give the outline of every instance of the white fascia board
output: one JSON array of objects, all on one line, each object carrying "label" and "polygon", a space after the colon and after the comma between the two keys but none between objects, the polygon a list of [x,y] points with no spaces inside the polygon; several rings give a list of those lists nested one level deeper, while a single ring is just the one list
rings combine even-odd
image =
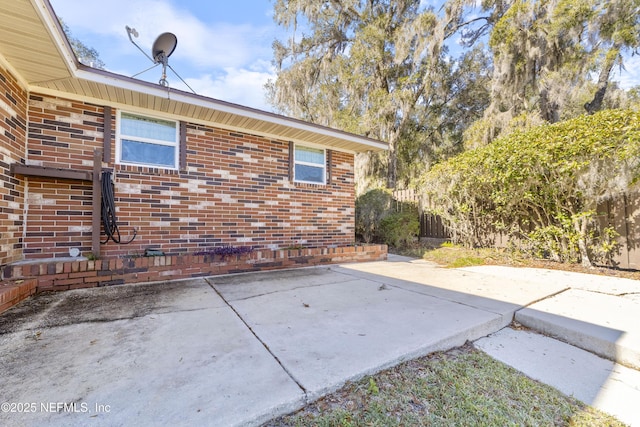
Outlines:
[{"label": "white fascia board", "polygon": [[75,73],[78,69],[78,61],[70,46],[67,38],[64,34],[50,3],[48,0],[31,0],[32,4],[54,41],[70,73]]},{"label": "white fascia board", "polygon": [[166,97],[170,94],[172,100],[240,116],[311,132],[330,137],[337,138],[367,146],[377,150],[388,150],[388,145],[384,143],[326,127],[312,124],[271,113],[266,112],[198,95],[194,95],[180,91],[165,88],[145,82],[139,82],[129,78],[109,73],[100,73],[79,69],[74,72],[76,77],[85,80],[133,91],[145,93],[153,96]]}]

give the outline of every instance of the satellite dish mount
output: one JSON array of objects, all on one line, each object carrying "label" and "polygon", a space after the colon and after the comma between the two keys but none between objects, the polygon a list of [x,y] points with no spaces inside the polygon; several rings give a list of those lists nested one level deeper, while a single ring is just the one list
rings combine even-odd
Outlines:
[{"label": "satellite dish mount", "polygon": [[151,48],[152,56],[150,56],[133,40],[132,36],[138,38],[138,32],[133,28],[125,26],[129,39],[154,65],[147,69],[132,76],[135,77],[154,68],[158,65],[162,65],[162,75],[159,81],[159,85],[163,87],[169,88],[166,71],[167,67],[195,94],[196,93],[168,63],[168,59],[177,47],[177,37],[172,33],[166,32],[157,37]]},{"label": "satellite dish mount", "polygon": [[168,59],[175,49],[177,45],[177,39],[175,35],[169,32],[165,32],[159,36],[154,43],[152,49],[153,60],[157,64],[162,64],[163,69],[162,76],[159,82],[160,85],[164,87],[168,87],[168,82],[166,79],[166,69],[168,65]]}]

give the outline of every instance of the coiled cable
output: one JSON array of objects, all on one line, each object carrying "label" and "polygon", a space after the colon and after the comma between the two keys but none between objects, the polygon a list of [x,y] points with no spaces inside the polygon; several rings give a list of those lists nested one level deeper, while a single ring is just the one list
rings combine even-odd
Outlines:
[{"label": "coiled cable", "polygon": [[101,212],[102,220],[104,231],[107,237],[105,241],[101,242],[103,244],[107,243],[110,239],[119,244],[129,244],[136,238],[137,232],[135,228],[134,229],[133,237],[129,241],[123,242],[122,241],[119,228],[117,222],[115,203],[115,199],[112,181],[112,172],[107,170],[102,172],[101,181],[102,189]]}]

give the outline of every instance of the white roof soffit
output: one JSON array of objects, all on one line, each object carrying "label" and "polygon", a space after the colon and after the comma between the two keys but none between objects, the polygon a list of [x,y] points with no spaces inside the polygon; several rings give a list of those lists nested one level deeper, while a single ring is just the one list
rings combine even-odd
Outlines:
[{"label": "white roof soffit", "polygon": [[[174,101],[220,111],[221,112],[261,121],[276,125],[292,127],[298,130],[315,133],[327,137],[340,139],[365,146],[370,150],[377,151],[388,149],[387,144],[373,139],[288,117],[228,102],[177,90],[170,89],[170,99]],[[141,92],[154,96],[166,99],[168,95],[167,89],[159,85],[87,67],[82,64],[78,64],[78,69],[75,73],[77,78],[120,88],[126,90]]]},{"label": "white roof soffit", "polygon": [[[72,93],[71,87],[82,86],[81,82],[72,82],[76,79],[100,86],[90,93],[85,90],[75,90],[76,95],[105,101],[111,104],[118,104],[117,100],[104,98],[103,93],[116,92],[108,88],[115,88],[121,91],[128,91],[166,100],[169,95],[171,102],[197,107],[239,117],[244,124],[243,128],[214,121],[209,123],[238,131],[280,139],[321,144],[352,152],[383,151],[389,149],[386,143],[366,137],[260,110],[173,89],[168,92],[166,87],[86,66],[78,62],[48,0],[30,0],[56,44],[73,77],[57,81],[30,82],[30,91],[50,93]],[[194,114],[179,114],[200,123],[205,122]],[[193,107],[186,109],[193,112]]]}]

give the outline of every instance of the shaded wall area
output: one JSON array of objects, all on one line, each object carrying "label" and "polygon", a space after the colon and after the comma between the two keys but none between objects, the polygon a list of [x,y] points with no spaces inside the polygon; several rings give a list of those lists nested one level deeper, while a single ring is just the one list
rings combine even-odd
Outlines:
[{"label": "shaded wall area", "polygon": [[21,259],[23,255],[23,237],[25,182],[11,174],[10,165],[14,163],[23,163],[26,150],[26,125],[27,95],[26,90],[22,88],[16,79],[0,65],[0,265]]}]

